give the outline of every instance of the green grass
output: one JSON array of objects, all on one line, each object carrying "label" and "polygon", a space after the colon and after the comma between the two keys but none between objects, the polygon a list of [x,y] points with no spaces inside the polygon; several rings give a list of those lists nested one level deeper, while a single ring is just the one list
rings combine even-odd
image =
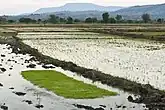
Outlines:
[{"label": "green grass", "polygon": [[24,71],[22,72],[22,76],[26,79],[30,81],[34,84],[37,85],[42,88],[45,88],[51,91],[60,96],[62,96],[66,98],[80,99],[84,99],[99,98],[105,96],[112,96],[117,95],[117,93],[105,90],[89,84],[86,84],[80,81],[78,81],[63,74],[59,72],[51,70],[33,70],[31,71]]}]

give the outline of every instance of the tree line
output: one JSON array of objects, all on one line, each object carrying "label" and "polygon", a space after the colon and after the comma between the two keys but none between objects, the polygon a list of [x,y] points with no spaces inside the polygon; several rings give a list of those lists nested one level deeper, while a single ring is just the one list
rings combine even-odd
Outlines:
[{"label": "tree line", "polygon": [[26,24],[32,23],[32,24],[36,23],[40,24],[41,23],[47,24],[45,23],[58,24],[66,24],[83,23],[106,23],[104,24],[109,23],[154,23],[152,22],[157,23],[164,23],[165,21],[163,18],[160,18],[156,20],[152,20],[151,17],[151,15],[146,13],[147,14],[143,14],[141,17],[142,20],[125,20],[122,15],[116,15],[115,17],[111,17],[109,13],[107,12],[106,12],[102,14],[102,20],[99,20],[95,17],[88,17],[84,20],[74,19],[71,17],[66,18],[62,18],[58,16],[54,15],[50,15],[48,19],[47,20],[39,19],[35,20],[35,19],[28,18],[24,18],[24,17],[19,19],[18,21],[10,20],[6,20],[5,18],[1,17],[0,18],[0,23],[17,23],[15,22],[22,23],[28,23]]}]

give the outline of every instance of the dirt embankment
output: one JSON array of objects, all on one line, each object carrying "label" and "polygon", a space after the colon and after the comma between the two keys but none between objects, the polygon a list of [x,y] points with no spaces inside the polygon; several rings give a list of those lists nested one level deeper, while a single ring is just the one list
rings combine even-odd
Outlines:
[{"label": "dirt embankment", "polygon": [[164,92],[154,88],[151,85],[147,84],[148,85],[141,84],[127,80],[123,78],[116,77],[106,74],[102,73],[102,72],[78,66],[75,64],[71,62],[67,62],[58,60],[59,59],[54,59],[48,56],[46,56],[40,53],[36,49],[32,48],[28,45],[24,44],[19,38],[14,37],[2,38],[2,36],[0,39],[0,43],[7,44],[11,46],[14,53],[29,54],[33,56],[34,56],[34,58],[42,63],[47,64],[52,64],[58,67],[62,67],[64,70],[68,70],[76,73],[83,76],[83,77],[88,78],[94,81],[99,81],[103,84],[106,84],[113,87],[121,89],[125,91],[133,93],[141,96],[140,98],[133,100],[133,99],[130,95],[128,98],[129,101],[137,103],[142,103],[146,104],[147,107],[151,109],[149,110],[165,110],[165,94]]},{"label": "dirt embankment", "polygon": [[[123,38],[129,38],[144,39],[150,40],[161,41],[165,41],[165,36],[154,36],[141,34],[137,34],[129,33],[129,31],[117,30],[113,30],[109,29],[111,30],[97,29],[92,29],[88,30],[86,29],[83,31],[93,32],[106,34],[115,35],[121,36]],[[147,31],[146,29],[145,31]]]}]

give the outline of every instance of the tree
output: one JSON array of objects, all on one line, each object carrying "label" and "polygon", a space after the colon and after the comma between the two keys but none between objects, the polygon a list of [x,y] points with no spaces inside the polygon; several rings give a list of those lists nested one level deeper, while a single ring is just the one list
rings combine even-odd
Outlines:
[{"label": "tree", "polygon": [[73,24],[73,18],[72,17],[68,17],[67,20],[67,24]]},{"label": "tree", "polygon": [[43,21],[40,19],[38,19],[37,22],[40,23]]},{"label": "tree", "polygon": [[116,23],[117,22],[115,18],[109,18],[109,23]]},{"label": "tree", "polygon": [[158,19],[157,20],[158,23],[163,23],[164,21],[164,19],[162,18],[160,18]]},{"label": "tree", "polygon": [[89,17],[85,19],[85,23],[92,23],[92,18]]},{"label": "tree", "polygon": [[31,23],[37,23],[37,20],[33,19],[32,18]]},{"label": "tree", "polygon": [[122,16],[120,15],[118,15],[114,18],[116,18],[116,20],[120,22],[122,20]]},{"label": "tree", "polygon": [[143,13],[142,18],[145,23],[149,23],[147,22],[151,21],[151,19],[150,14],[146,14],[148,13],[144,14]]},{"label": "tree", "polygon": [[16,21],[12,20],[8,20],[8,23],[14,23]]},{"label": "tree", "polygon": [[26,24],[31,23],[36,23],[36,20],[32,20],[31,18],[20,18],[19,21],[21,23],[28,23]]},{"label": "tree", "polygon": [[108,23],[109,17],[109,16],[108,12],[102,14],[103,21],[104,23]]},{"label": "tree", "polygon": [[96,23],[97,22],[97,18],[93,18],[89,17],[85,19],[85,22],[88,23]]},{"label": "tree", "polygon": [[50,15],[48,21],[49,23],[53,23],[54,24],[58,23],[59,19],[59,17],[57,17],[54,15]]},{"label": "tree", "polygon": [[66,23],[66,19],[64,18],[60,18],[59,22],[60,20],[60,23]]},{"label": "tree", "polygon": [[134,23],[134,21],[132,20],[127,20],[127,23]]},{"label": "tree", "polygon": [[79,19],[75,19],[74,22],[76,23],[81,22]]}]

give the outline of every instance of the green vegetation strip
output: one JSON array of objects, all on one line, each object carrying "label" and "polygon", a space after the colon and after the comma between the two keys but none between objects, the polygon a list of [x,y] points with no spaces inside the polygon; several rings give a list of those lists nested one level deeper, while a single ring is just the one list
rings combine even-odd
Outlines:
[{"label": "green vegetation strip", "polygon": [[117,93],[105,90],[89,84],[86,84],[80,81],[78,81],[72,78],[68,77],[65,75],[59,72],[51,70],[33,70],[31,71],[24,71],[22,72],[22,76],[26,79],[30,81],[34,84],[39,86],[39,87],[48,89],[48,90],[52,91],[56,94],[62,96],[66,98],[81,99],[97,98],[105,96],[112,96],[117,95]]}]

